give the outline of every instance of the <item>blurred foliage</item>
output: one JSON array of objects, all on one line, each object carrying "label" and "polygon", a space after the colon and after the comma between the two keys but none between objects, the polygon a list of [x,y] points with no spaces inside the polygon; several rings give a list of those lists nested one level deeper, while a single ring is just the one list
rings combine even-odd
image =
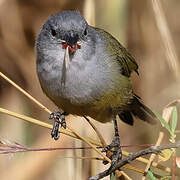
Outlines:
[{"label": "blurred foliage", "polygon": [[[156,24],[150,0],[127,1],[129,0],[104,0],[94,1],[92,0],[95,11],[94,12],[96,26],[103,28],[111,33],[125,45],[136,58],[139,65],[140,76],[132,76],[135,91],[141,96],[145,103],[158,112],[167,104],[171,101],[180,97],[180,86],[179,79],[174,77],[173,73],[167,62],[169,60],[165,57],[164,48]],[[0,0],[0,70],[44,104],[46,104],[52,110],[56,109],[53,103],[43,94],[38,81],[36,73],[36,67],[34,47],[36,37],[39,32],[42,25],[49,15],[64,10],[80,10],[83,14],[85,1],[79,0],[25,0]],[[59,157],[78,155],[88,156],[95,155],[93,151],[65,151],[45,153],[30,153],[11,156],[0,156],[0,163],[1,179],[11,180],[10,179],[26,180],[30,179],[39,180],[60,179],[84,179],[99,172],[105,168],[100,162],[92,162],[84,160],[63,159]],[[8,139],[26,144],[33,147],[45,147],[58,146],[65,147],[82,146],[82,143],[65,136],[62,136],[58,142],[54,142],[50,137],[50,131],[29,124],[4,115],[0,115],[0,138]],[[15,89],[0,77],[0,106],[16,112],[28,115],[44,121],[49,122],[47,114],[21,94]],[[157,137],[160,126],[152,127],[147,125],[142,122],[136,121],[135,126],[130,127],[120,122],[120,135],[122,144],[135,144],[154,143]],[[168,1],[162,0],[162,3],[170,30],[175,44],[177,54],[180,58],[180,35],[180,22],[176,20],[180,13],[180,1]],[[70,117],[67,122],[87,136],[94,137],[94,133],[82,119],[75,118],[76,121]],[[97,123],[97,125],[107,141],[111,141],[113,129],[112,124],[103,124]],[[125,171],[135,179],[139,179],[140,175],[129,170]],[[136,147],[126,150],[131,151],[137,151],[140,147]],[[179,124],[175,129],[179,130]],[[180,138],[178,133],[176,139]],[[138,167],[143,168],[138,163]],[[175,124],[170,127],[174,128]]]}]

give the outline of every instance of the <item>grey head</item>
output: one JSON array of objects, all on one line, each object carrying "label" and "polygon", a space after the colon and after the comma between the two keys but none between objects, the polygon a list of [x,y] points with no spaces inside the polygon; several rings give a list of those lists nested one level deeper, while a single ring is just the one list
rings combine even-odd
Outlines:
[{"label": "grey head", "polygon": [[[61,47],[64,53],[64,63],[66,68],[70,67],[69,66],[70,60],[75,54],[78,49],[83,49],[80,51],[86,51],[85,55],[89,56],[92,52],[95,45],[95,37],[93,33],[95,32],[93,28],[90,27],[86,21],[82,16],[79,11],[63,11],[63,12],[52,15],[46,22],[43,26],[36,43],[36,50],[41,54],[43,50],[56,50],[56,49]],[[82,59],[89,59],[86,57]]]},{"label": "grey head", "polygon": [[55,14],[49,17],[45,24],[44,23],[43,27],[41,31],[41,34],[52,36],[52,37],[54,41],[56,37],[56,40],[60,41],[64,41],[68,43],[72,46],[81,38],[84,39],[87,34],[87,29],[88,25],[85,19],[81,16],[80,12],[76,11],[63,11],[63,12]]},{"label": "grey head", "polygon": [[45,24],[44,23],[43,29],[45,29],[49,32],[50,32],[52,36],[57,38],[58,41],[66,42],[69,46],[73,47],[80,39],[84,41],[87,34],[87,30],[88,24],[78,11],[63,11],[63,12],[56,14],[50,17]]}]

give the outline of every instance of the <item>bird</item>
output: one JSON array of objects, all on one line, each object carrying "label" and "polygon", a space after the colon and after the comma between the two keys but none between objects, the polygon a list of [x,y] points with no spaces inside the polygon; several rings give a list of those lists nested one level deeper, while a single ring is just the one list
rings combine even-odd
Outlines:
[{"label": "bird", "polygon": [[115,146],[113,154],[115,160],[120,160],[122,157],[117,120],[117,115],[124,122],[130,125],[134,124],[134,117],[154,125],[156,122],[156,117],[152,110],[143,104],[141,98],[135,94],[132,87],[131,77],[132,71],[139,75],[138,70],[138,66],[134,58],[123,45],[109,33],[102,29],[89,25],[79,11],[62,11],[49,17],[41,29],[36,41],[36,68],[41,87],[43,91],[55,104],[59,108],[59,112],[53,112],[50,116],[50,118],[55,120],[51,134],[56,141],[59,137],[58,130],[60,126],[66,128],[65,116],[69,114],[80,116],[88,116],[99,122],[104,123],[112,121],[114,122],[115,135],[111,143],[104,149],[106,151]]}]

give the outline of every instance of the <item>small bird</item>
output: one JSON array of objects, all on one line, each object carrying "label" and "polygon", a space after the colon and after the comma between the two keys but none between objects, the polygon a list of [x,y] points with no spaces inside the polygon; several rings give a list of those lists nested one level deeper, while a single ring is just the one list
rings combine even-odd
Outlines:
[{"label": "small bird", "polygon": [[58,131],[59,125],[66,128],[65,115],[71,114],[81,116],[88,116],[100,122],[104,123],[113,120],[115,131],[115,136],[111,144],[105,148],[105,151],[116,146],[114,153],[114,157],[118,155],[118,159],[121,159],[121,152],[119,135],[116,117],[119,116],[122,121],[130,125],[133,125],[133,116],[137,117],[142,120],[152,124],[156,122],[154,113],[142,103],[140,97],[133,93],[130,77],[133,71],[138,74],[138,66],[135,60],[132,56],[114,37],[104,30],[90,26],[78,11],[64,11],[50,16],[43,26],[40,33],[37,38],[36,44],[37,62],[37,72],[42,89],[47,96],[56,104],[60,111],[52,113],[49,117],[55,119],[53,129],[51,133],[52,137],[56,140],[59,136]]}]

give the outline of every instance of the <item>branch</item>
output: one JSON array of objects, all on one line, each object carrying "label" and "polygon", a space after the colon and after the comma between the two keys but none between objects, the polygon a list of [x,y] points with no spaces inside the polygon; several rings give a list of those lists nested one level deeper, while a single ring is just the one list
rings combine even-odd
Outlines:
[{"label": "branch", "polygon": [[122,160],[112,167],[112,166],[108,169],[100,173],[95,176],[89,178],[88,180],[98,180],[104,177],[109,175],[126,164],[130,164],[129,163],[137,158],[142,156],[145,155],[154,153],[155,154],[160,153],[161,150],[175,148],[179,148],[180,146],[180,141],[177,141],[179,142],[167,144],[159,146],[152,146],[146,149],[133,153],[132,153],[128,156]]}]

